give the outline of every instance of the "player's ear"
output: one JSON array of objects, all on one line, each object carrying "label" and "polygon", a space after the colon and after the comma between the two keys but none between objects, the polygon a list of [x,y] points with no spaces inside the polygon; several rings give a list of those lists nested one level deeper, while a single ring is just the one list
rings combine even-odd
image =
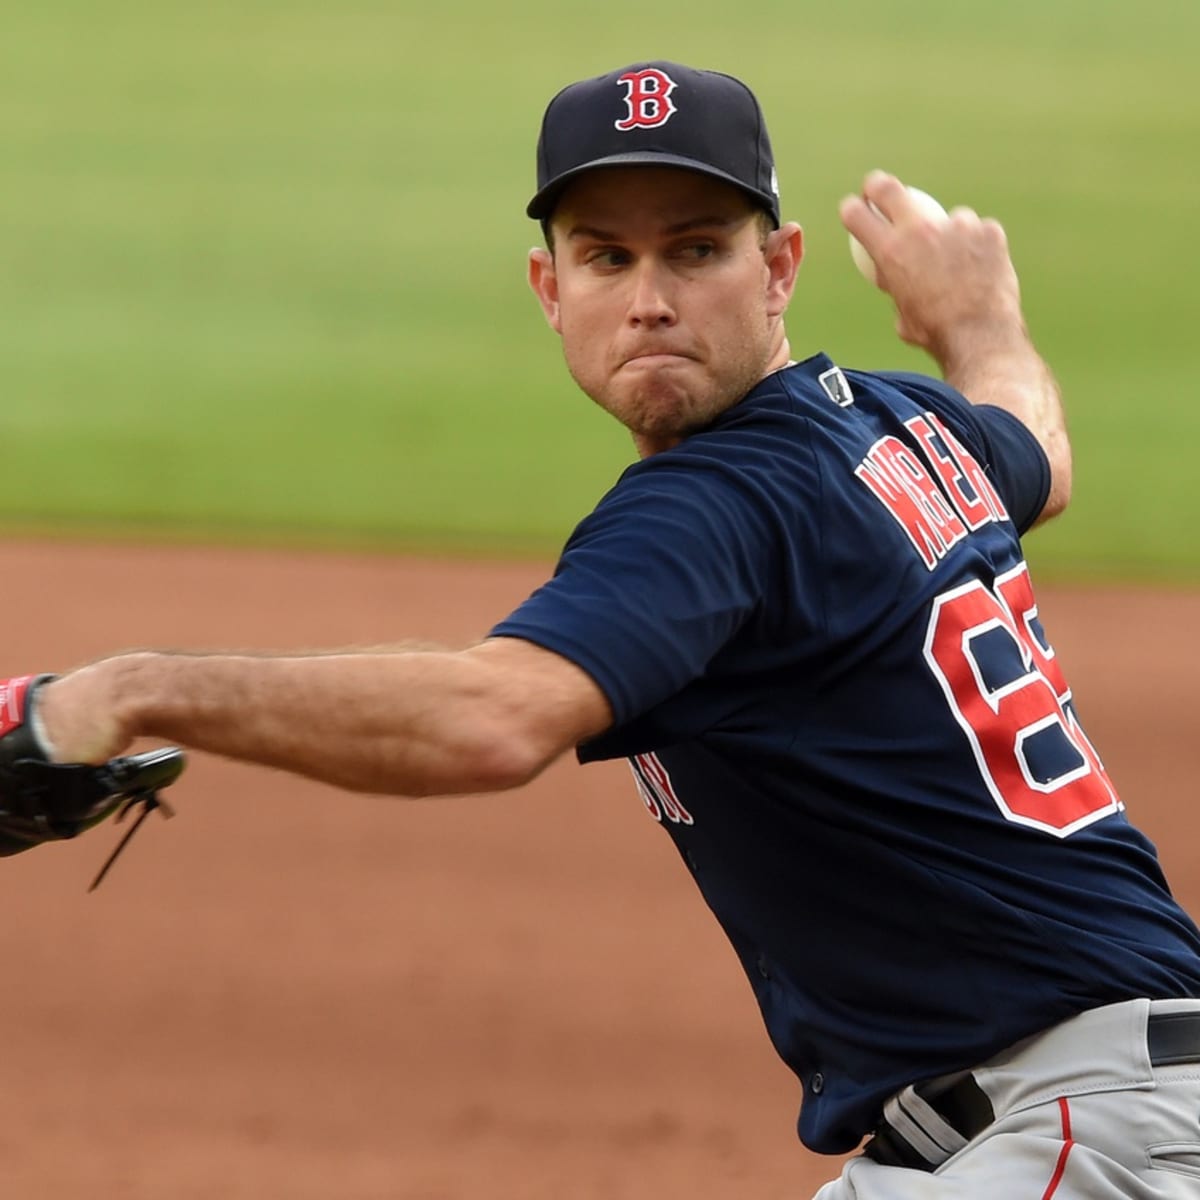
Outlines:
[{"label": "player's ear", "polygon": [[788,306],[795,288],[798,271],[804,255],[803,231],[796,222],[789,222],[768,234],[763,249],[764,257],[768,270],[767,295],[767,312],[772,317],[782,315]]},{"label": "player's ear", "polygon": [[528,281],[538,300],[548,323],[557,334],[562,332],[559,311],[559,299],[557,278],[553,254],[547,249],[539,247],[529,250]]}]

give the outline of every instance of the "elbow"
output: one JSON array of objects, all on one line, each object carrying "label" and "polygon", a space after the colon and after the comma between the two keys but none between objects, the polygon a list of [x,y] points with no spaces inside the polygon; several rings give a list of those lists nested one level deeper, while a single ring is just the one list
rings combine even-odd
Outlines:
[{"label": "elbow", "polygon": [[549,764],[550,760],[536,753],[531,746],[510,744],[503,747],[494,747],[486,754],[480,756],[476,765],[477,791],[504,791],[519,788],[533,781]]},{"label": "elbow", "polygon": [[487,792],[511,790],[531,783],[561,752],[562,748],[547,745],[545,741],[526,730],[498,725],[483,736],[476,737],[470,746],[464,748],[451,766],[452,772],[462,785],[458,790],[473,792]]},{"label": "elbow", "polygon": [[1056,448],[1056,452],[1048,452],[1051,474],[1050,486],[1046,501],[1034,525],[1043,524],[1062,513],[1068,506],[1071,500],[1073,481],[1071,452],[1065,441],[1060,447]]},{"label": "elbow", "polygon": [[1062,482],[1056,479],[1052,483],[1047,499],[1033,525],[1039,526],[1060,515],[1067,507],[1070,501],[1071,487],[1069,478]]},{"label": "elbow", "polygon": [[568,660],[518,639],[492,639],[461,653],[462,670],[468,673],[450,719],[443,713],[438,725],[443,737],[438,747],[442,780],[436,790],[488,792],[513,789],[528,784],[563,753],[607,727],[612,721],[608,701],[590,677]]},{"label": "elbow", "polygon": [[1045,512],[1046,520],[1055,517],[1064,512],[1070,503],[1072,491],[1072,482],[1069,471],[1061,478],[1056,478],[1052,486]]}]

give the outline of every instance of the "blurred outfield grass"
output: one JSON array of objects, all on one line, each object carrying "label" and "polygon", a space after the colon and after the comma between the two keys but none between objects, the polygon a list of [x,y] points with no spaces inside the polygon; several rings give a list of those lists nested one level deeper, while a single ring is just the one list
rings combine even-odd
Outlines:
[{"label": "blurred outfield grass", "polygon": [[1000,215],[1009,231],[1035,336],[1065,386],[1077,456],[1076,501],[1068,516],[1030,540],[1031,555],[1043,575],[1200,580],[1197,380],[1200,376],[1195,225],[1200,192],[1200,5],[1193,0],[1011,0],[1007,3],[765,0],[750,10],[711,0],[593,5],[375,2],[42,0],[5,7],[0,53],[0,447],[0,528],[550,553],[632,456],[626,435],[574,391],[522,276],[537,229],[521,215],[532,186],[534,140],[545,100],[565,82],[643,57],[669,57],[739,73],[761,96],[773,134],[787,213],[805,224],[809,253],[788,327],[798,354],[824,349],[849,366],[923,368],[924,360],[895,341],[888,304],[851,270],[835,206],[872,165],[887,166],[940,197]]}]

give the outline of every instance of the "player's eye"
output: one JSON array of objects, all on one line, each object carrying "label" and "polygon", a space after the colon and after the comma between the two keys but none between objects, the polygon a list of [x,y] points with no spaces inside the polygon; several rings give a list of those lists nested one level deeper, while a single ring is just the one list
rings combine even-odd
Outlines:
[{"label": "player's eye", "polygon": [[588,265],[601,269],[610,269],[625,265],[630,261],[629,253],[616,247],[600,247],[588,252],[584,259]]},{"label": "player's eye", "polygon": [[715,242],[707,241],[689,242],[678,249],[678,255],[687,261],[702,261],[713,256],[716,252]]}]

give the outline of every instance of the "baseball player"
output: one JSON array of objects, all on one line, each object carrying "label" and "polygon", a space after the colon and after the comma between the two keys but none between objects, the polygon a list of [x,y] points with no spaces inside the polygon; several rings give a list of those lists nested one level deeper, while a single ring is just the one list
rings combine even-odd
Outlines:
[{"label": "baseball player", "polygon": [[30,689],[16,723],[38,716],[43,751],[55,759],[101,762],[144,734],[368,791],[418,796],[518,787],[569,748],[584,761],[626,757],[643,804],[671,838],[744,965],[773,1044],[803,1085],[798,1134],[813,1151],[839,1154],[864,1146],[820,1200],[1174,1198],[1200,1196],[1200,931],[1172,899],[1151,843],[1134,828],[1085,728],[1040,616],[1019,538],[1067,505],[1072,465],[1056,385],[1027,335],[1003,229],[966,209],[934,221],[894,176],[873,172],[840,210],[896,305],[900,337],[930,352],[942,377],[850,370],[819,353],[795,362],[783,321],[804,252],[800,226],[781,220],[772,151],[756,97],[731,76],[649,61],[569,85],[548,104],[537,149],[537,191],[527,209],[546,235],[529,260],[530,282],[579,388],[630,429],[639,457],[569,537],[553,577],[479,643],[461,650],[273,657],[139,653],[113,657]]}]

